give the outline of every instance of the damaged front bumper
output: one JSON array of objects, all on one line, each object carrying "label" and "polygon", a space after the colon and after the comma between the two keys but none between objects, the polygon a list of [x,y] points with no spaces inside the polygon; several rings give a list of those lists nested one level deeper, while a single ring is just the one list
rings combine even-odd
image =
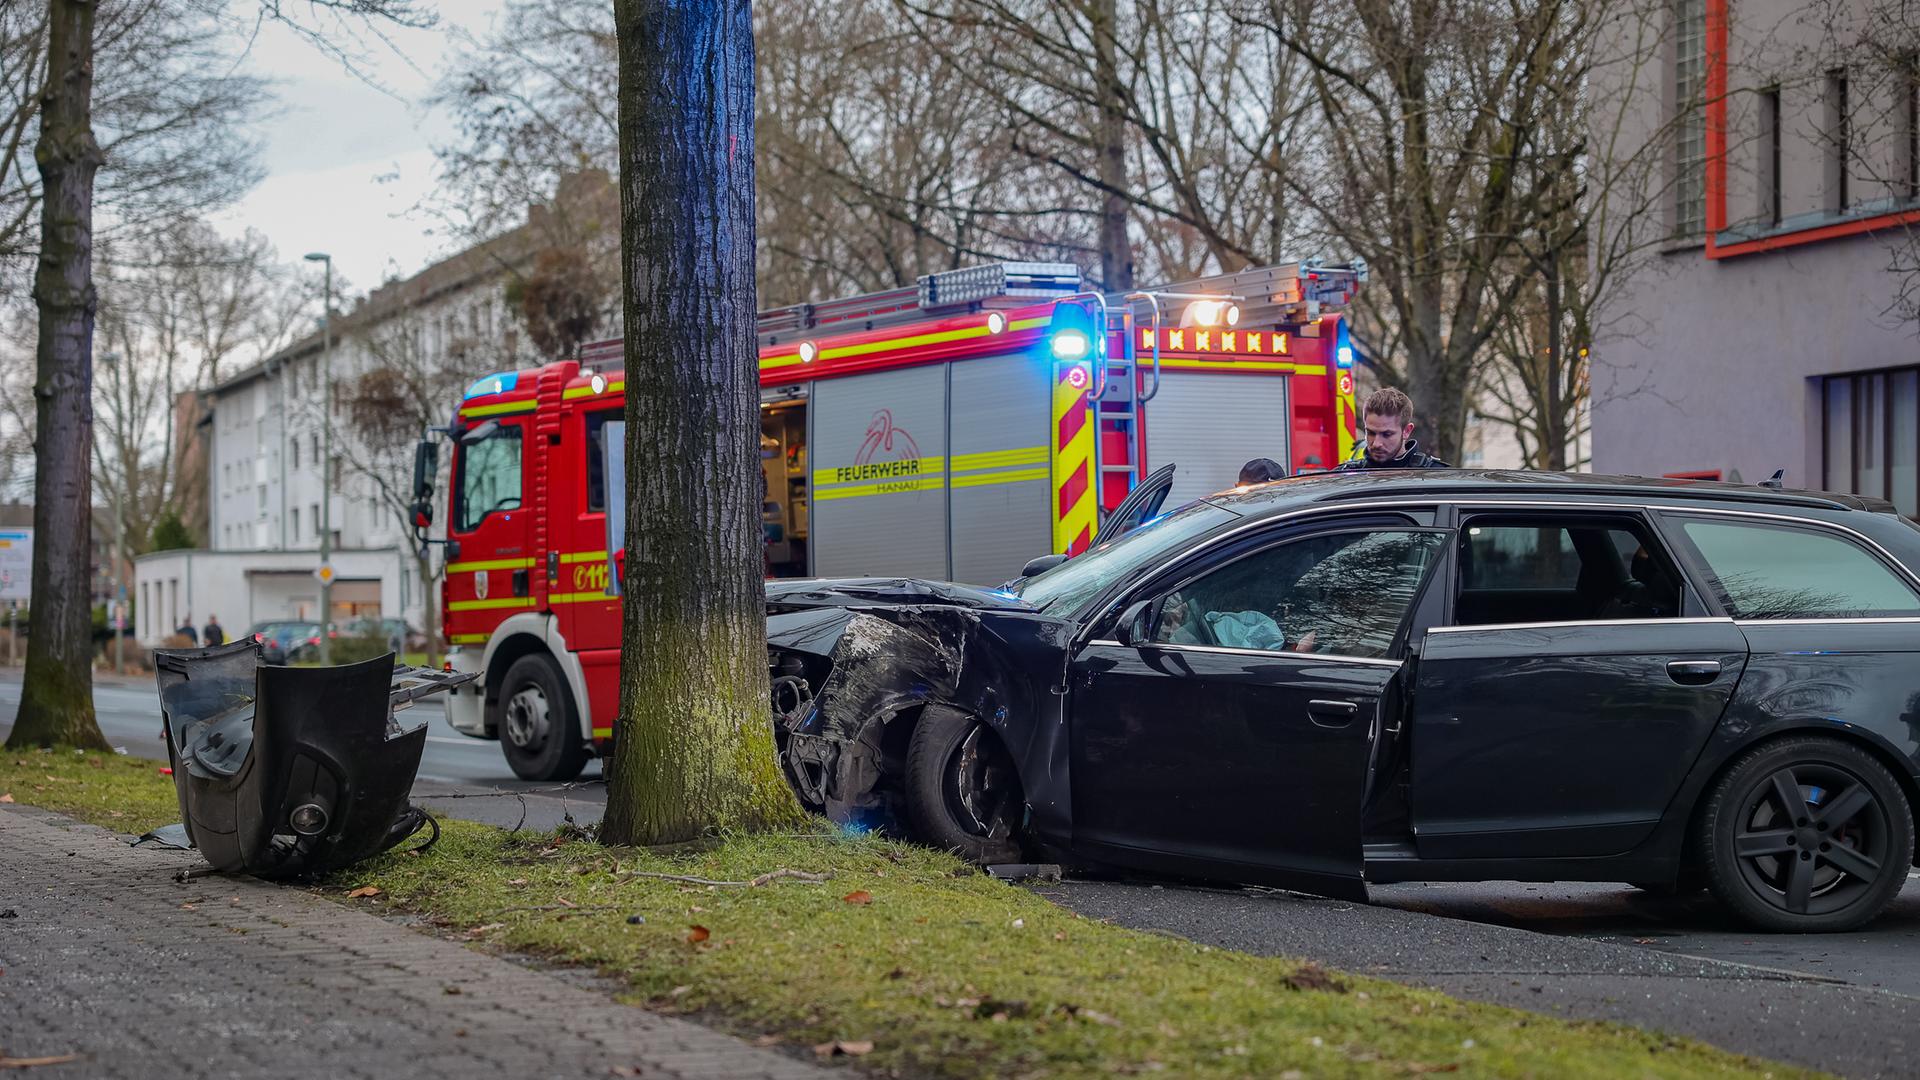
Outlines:
[{"label": "damaged front bumper", "polygon": [[426,723],[404,728],[395,715],[414,701],[475,679],[477,675],[394,666],[392,655],[354,665],[312,668],[262,666],[258,644],[249,640],[212,648],[156,651],[156,669],[169,756],[188,837],[216,870],[280,879],[312,876],[380,853],[403,841],[432,819],[406,802],[424,749]]},{"label": "damaged front bumper", "polygon": [[1007,648],[1004,631],[1023,632],[1039,640],[1054,631],[1027,611],[1022,614],[954,603],[926,588],[896,604],[877,603],[862,594],[848,604],[846,594],[819,593],[819,606],[776,608],[767,620],[773,721],[783,769],[803,805],[842,825],[902,833],[905,762],[914,721],[930,705],[957,710],[992,728],[1018,762],[1035,748],[1036,719],[1044,711],[1035,699],[1032,674],[1012,660],[1016,652],[1055,653],[1057,649],[1017,650]]}]

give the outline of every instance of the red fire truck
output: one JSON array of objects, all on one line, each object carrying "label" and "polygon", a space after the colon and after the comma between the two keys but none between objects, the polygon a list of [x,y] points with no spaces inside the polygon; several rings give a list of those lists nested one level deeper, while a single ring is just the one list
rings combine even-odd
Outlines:
[{"label": "red fire truck", "polygon": [[[1085,291],[1073,265],[1005,262],[925,276],[913,287],[760,314],[764,536],[772,573],[802,577],[907,576],[994,585],[1016,576],[1035,555],[1076,553],[1089,545],[1112,508],[1177,504],[1233,485],[1243,462],[1267,456],[1301,472],[1337,465],[1355,446],[1352,351],[1342,314],[1365,268],[1286,264],[1118,296]],[[533,780],[571,779],[612,735],[621,629],[615,565],[622,498],[623,360],[619,341],[587,347],[580,358],[476,380],[447,431],[453,442],[442,619],[456,668],[485,674],[448,701],[452,726],[474,737],[499,739],[516,774]],[[415,487],[431,493],[431,449],[423,444]]]}]

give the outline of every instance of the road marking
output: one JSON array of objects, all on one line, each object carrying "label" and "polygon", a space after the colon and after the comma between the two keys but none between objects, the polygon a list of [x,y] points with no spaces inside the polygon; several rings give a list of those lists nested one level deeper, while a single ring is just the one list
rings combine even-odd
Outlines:
[{"label": "road marking", "polygon": [[453,744],[478,748],[484,744],[496,740],[491,740],[468,737],[452,737],[428,735],[425,739],[430,742]]}]

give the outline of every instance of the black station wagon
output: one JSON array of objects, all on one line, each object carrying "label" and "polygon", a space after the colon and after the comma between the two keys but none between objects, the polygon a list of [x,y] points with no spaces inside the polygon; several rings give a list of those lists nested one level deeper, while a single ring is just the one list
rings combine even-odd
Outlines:
[{"label": "black station wagon", "polygon": [[891,830],[990,863],[1029,859],[1265,884],[1364,900],[1367,884],[1412,880],[1602,880],[1661,890],[1707,888],[1748,923],[1781,931],[1845,930],[1874,918],[1902,887],[1914,854],[1913,805],[1920,788],[1920,528],[1873,499],[1723,484],[1560,474],[1441,471],[1315,475],[1219,494],[1170,512],[1064,563],[996,590],[908,579],[769,583],[773,715],[784,768],[804,803],[843,823]]}]

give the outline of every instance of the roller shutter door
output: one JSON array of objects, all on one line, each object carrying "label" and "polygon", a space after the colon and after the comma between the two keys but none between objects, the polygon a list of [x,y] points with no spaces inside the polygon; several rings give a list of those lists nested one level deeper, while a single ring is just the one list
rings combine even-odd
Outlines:
[{"label": "roller shutter door", "polygon": [[939,579],[948,577],[946,461],[946,369],[940,365],[817,381],[810,406],[810,528],[814,573],[823,577],[868,576],[909,576]]},{"label": "roller shutter door", "polygon": [[1051,551],[1049,420],[1049,362],[1032,356],[1007,356],[950,364],[951,436],[949,471],[953,580],[990,587],[1013,578],[1027,561]]},{"label": "roller shutter door", "polygon": [[1262,456],[1283,463],[1289,462],[1288,376],[1165,370],[1159,392],[1144,409],[1149,470],[1171,462],[1177,466],[1166,510],[1235,485],[1241,467],[1248,461]]}]

